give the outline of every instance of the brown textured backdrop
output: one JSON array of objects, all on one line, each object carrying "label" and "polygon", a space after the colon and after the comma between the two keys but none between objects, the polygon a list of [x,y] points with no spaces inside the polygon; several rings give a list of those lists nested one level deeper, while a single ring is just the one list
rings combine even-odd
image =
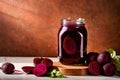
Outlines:
[{"label": "brown textured backdrop", "polygon": [[60,21],[62,18],[73,17],[71,18],[84,17],[86,20],[86,27],[88,31],[88,52],[91,51],[98,51],[105,50],[109,48],[113,48],[118,52],[116,53],[120,54],[120,0],[0,0],[0,56],[57,56],[57,35],[60,25]]}]

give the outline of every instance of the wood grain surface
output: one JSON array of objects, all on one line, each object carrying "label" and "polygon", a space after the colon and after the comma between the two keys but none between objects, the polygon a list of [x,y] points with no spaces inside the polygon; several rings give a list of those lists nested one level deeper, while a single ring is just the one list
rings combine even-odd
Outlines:
[{"label": "wood grain surface", "polygon": [[0,56],[57,56],[58,54],[58,47],[57,49],[58,43],[57,35],[60,27],[60,23],[61,19],[69,17],[74,18],[82,17],[86,19],[86,27],[88,31],[88,52],[93,51],[100,51],[105,50],[109,48],[114,48],[117,52],[117,54],[120,54],[120,45],[119,47],[120,41],[120,12],[120,0],[0,0]]},{"label": "wood grain surface", "polygon": [[59,62],[54,62],[53,66],[57,67],[59,71],[60,70],[63,74],[63,75],[67,75],[76,76],[84,76],[88,74],[88,66],[80,65],[64,65]]}]

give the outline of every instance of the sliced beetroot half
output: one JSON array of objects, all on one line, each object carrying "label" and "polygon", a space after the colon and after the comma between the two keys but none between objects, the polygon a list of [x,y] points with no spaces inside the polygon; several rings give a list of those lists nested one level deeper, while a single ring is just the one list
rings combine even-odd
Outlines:
[{"label": "sliced beetroot half", "polygon": [[42,58],[36,57],[33,59],[33,62],[35,66],[40,63],[41,63],[41,61],[45,58],[40,57]]},{"label": "sliced beetroot half", "polygon": [[89,73],[96,76],[100,74],[101,72],[101,66],[99,65],[100,64],[95,61],[93,61],[89,63],[88,67]]},{"label": "sliced beetroot half", "polygon": [[48,69],[49,68],[52,66],[53,66],[53,61],[51,59],[45,58],[45,59],[41,61],[41,63],[46,65]]},{"label": "sliced beetroot half", "polygon": [[41,76],[46,74],[47,70],[47,68],[45,64],[38,64],[33,70],[33,74],[37,76]]},{"label": "sliced beetroot half", "polygon": [[66,53],[70,55],[76,54],[75,53],[77,49],[76,44],[76,43],[71,37],[67,36],[67,38],[66,36],[63,42],[63,47]]},{"label": "sliced beetroot half", "polygon": [[22,69],[25,73],[29,74],[33,74],[33,71],[34,67],[32,66],[23,66]]}]

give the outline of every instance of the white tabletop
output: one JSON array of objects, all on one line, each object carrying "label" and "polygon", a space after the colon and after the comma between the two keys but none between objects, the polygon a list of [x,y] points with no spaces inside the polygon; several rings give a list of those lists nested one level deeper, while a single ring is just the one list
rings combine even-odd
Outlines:
[{"label": "white tabletop", "polygon": [[[8,74],[10,75],[6,74],[4,74],[0,69],[0,80],[48,80],[55,79],[60,80],[58,79],[63,80],[67,80],[65,79],[74,80],[120,80],[120,77],[118,76],[114,76],[110,77],[106,76],[93,76],[89,75],[85,76],[65,76],[65,78],[57,78],[43,77],[37,77],[31,74],[20,73],[18,74]],[[16,69],[19,70],[21,70],[21,67],[24,66],[33,66],[33,57],[6,57],[6,60],[14,64]],[[0,57],[0,67],[5,61],[4,57]],[[54,62],[59,60],[58,59],[58,58],[51,58]]]}]

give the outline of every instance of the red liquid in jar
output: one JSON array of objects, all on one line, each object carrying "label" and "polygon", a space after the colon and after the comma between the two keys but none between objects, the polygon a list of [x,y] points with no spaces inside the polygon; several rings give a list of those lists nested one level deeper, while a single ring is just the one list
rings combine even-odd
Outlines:
[{"label": "red liquid in jar", "polygon": [[58,34],[58,53],[60,58],[60,62],[64,64],[75,64],[84,63],[86,59],[87,55],[87,31],[85,27],[84,19],[80,18],[75,20],[71,19],[67,18],[69,19],[64,19],[62,22],[61,27]]}]

